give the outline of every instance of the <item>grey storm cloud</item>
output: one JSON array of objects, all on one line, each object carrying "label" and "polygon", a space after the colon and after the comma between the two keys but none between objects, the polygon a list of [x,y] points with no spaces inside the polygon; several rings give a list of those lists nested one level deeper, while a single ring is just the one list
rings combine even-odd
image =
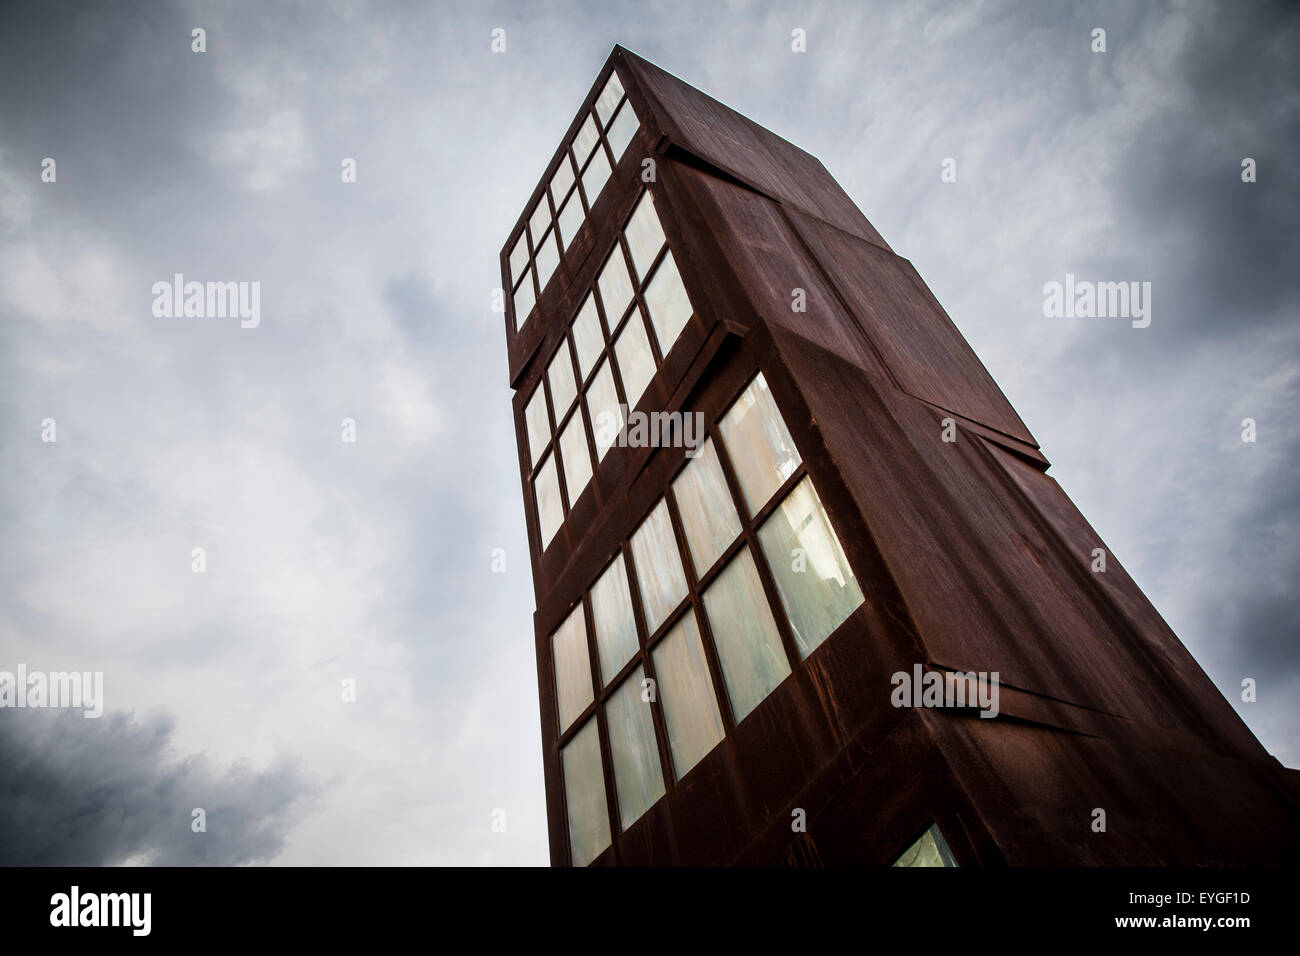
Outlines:
[{"label": "grey storm cloud", "polygon": [[[223,770],[199,754],[178,758],[171,753],[173,718],[162,715],[142,719],[118,712],[87,720],[78,712],[8,710],[0,720],[0,865],[99,866],[136,862],[157,865],[236,865],[269,861],[279,852],[291,813],[305,811],[316,791],[293,762],[282,758],[261,771],[239,763]],[[194,809],[204,810],[204,832],[193,831]]]},{"label": "grey storm cloud", "polygon": [[[501,247],[613,43],[627,46],[818,156],[897,251],[913,262],[1044,447],[1054,475],[1268,749],[1290,764],[1300,762],[1300,425],[1300,166],[1300,26],[1293,3],[832,2],[347,3],[53,2],[0,4],[0,667],[104,671],[110,712],[102,719],[0,711],[0,857],[40,862],[543,863],[547,855],[530,570],[501,314],[490,311]],[[261,281],[260,327],[153,318],[151,286],[180,272],[197,281]],[[1070,272],[1088,280],[1153,282],[1153,324],[1045,318],[1041,287]],[[189,809],[208,809],[207,841],[191,839]],[[1241,158],[1258,160],[1258,183],[1240,182]],[[807,29],[808,53],[791,53],[791,28]],[[42,158],[57,159],[58,183],[40,182]],[[356,158],[358,182],[340,183],[342,158]],[[1092,28],[1107,29],[1107,53],[1089,51]],[[1238,699],[1246,677],[1260,681],[1257,703]],[[207,53],[190,52],[190,31],[207,29]],[[495,27],[508,31],[508,54],[490,52]],[[1257,443],[1239,440],[1244,417],[1258,421]],[[357,443],[340,443],[341,419],[356,421]],[[57,420],[57,444],[40,442],[43,419]],[[940,182],[944,158],[957,160],[958,182]],[[206,549],[206,573],[191,573],[193,548]],[[343,680],[356,680],[356,704],[340,703]]]}]

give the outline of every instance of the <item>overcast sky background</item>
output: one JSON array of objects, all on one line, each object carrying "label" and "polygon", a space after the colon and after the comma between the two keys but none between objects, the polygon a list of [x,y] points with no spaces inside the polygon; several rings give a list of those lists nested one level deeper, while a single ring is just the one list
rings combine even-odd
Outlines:
[{"label": "overcast sky background", "polygon": [[[1055,476],[1264,744],[1287,765],[1300,765],[1300,591],[1300,279],[1300,20],[1294,7],[1247,3],[673,4],[640,1],[575,4],[4,4],[0,26],[0,668],[103,670],[108,709],[101,721],[47,711],[0,711],[0,863],[42,863],[545,864],[547,856],[528,560],[501,317],[489,310],[502,244],[614,42],[625,45],[818,156],[898,253],[912,260],[1043,446]],[[198,280],[260,280],[262,324],[153,318],[151,285],[179,272]],[[1153,322],[1044,318],[1042,286],[1065,277],[1153,282]],[[207,809],[208,833],[190,834],[190,807]],[[1239,703],[1242,677],[1258,679],[1258,703]],[[341,158],[357,159],[358,183],[340,183]],[[1241,183],[1240,161],[1257,159],[1258,183]],[[507,54],[490,52],[492,28],[507,30]],[[357,420],[357,444],[340,442],[342,418]],[[1090,52],[1090,31],[1106,28],[1108,52]],[[56,158],[57,183],[40,182],[42,158]],[[1257,419],[1258,442],[1241,442],[1241,419]],[[207,29],[207,53],[190,52],[194,26]],[[56,419],[57,444],[40,442],[43,418]],[[944,158],[957,159],[958,182],[940,182]],[[207,573],[191,573],[194,547],[207,549]],[[506,549],[507,573],[491,572],[491,549]],[[790,51],[793,28],[807,30],[807,53]],[[343,679],[357,680],[357,703],[340,702]],[[507,832],[492,832],[493,809],[506,810]]]}]

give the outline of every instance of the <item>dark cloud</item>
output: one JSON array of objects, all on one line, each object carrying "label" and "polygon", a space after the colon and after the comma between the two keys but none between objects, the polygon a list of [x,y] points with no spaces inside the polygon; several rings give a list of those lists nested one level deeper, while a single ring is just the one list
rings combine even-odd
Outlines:
[{"label": "dark cloud", "polygon": [[[0,718],[0,865],[86,866],[120,864],[129,860],[157,865],[235,865],[270,861],[280,852],[287,834],[316,792],[292,761],[278,760],[262,771],[240,763],[221,770],[200,754],[177,759],[170,751],[174,721],[162,715],[138,721],[133,714],[113,713],[89,720],[78,711],[6,710]],[[193,809],[206,812],[206,832],[192,832]]]},{"label": "dark cloud", "polygon": [[[1300,6],[1282,3],[1195,5],[1184,8],[1188,35],[1174,71],[1163,80],[1159,108],[1134,130],[1112,184],[1120,218],[1115,227],[1136,246],[1165,253],[1148,254],[1161,300],[1161,314],[1173,318],[1181,339],[1231,338],[1284,323],[1294,325],[1300,292],[1300,162],[1300,84]],[[1257,182],[1243,184],[1241,162],[1248,157],[1257,162]]]}]

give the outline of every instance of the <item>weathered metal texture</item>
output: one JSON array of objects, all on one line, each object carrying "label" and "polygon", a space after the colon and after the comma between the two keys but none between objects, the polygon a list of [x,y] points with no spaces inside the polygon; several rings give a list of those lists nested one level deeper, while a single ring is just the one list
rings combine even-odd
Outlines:
[{"label": "weathered metal texture", "polygon": [[[1267,754],[1111,554],[1104,574],[1090,571],[1093,548],[1106,547],[1053,480],[1032,436],[911,266],[891,251],[817,160],[618,47],[593,87],[589,104],[616,63],[643,127],[590,216],[588,235],[519,338],[507,331],[524,495],[530,498],[523,407],[640,190],[640,157],[657,160],[656,205],[697,314],[666,359],[640,407],[695,410],[714,423],[757,368],[763,370],[867,599],[857,611],[738,726],[726,714],[727,737],[626,832],[617,834],[598,864],[888,863],[933,819],[961,863],[1256,863],[1300,857],[1300,779]],[[535,634],[552,861],[566,864],[568,850],[549,636],[660,496],[685,455],[681,449],[617,448],[608,455],[550,547],[542,554],[533,507],[527,507],[536,596]],[[1000,717],[892,708],[890,675],[914,665],[1001,674]],[[1107,833],[1091,832],[1094,808],[1107,810]],[[794,288],[806,290],[807,312],[791,311]],[[806,834],[790,827],[795,808],[807,813]],[[941,440],[944,418],[954,419],[957,442]]]}]

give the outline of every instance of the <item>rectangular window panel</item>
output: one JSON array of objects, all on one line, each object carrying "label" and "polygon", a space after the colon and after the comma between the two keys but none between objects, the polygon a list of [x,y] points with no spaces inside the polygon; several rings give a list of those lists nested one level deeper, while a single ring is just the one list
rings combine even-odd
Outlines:
[{"label": "rectangular window panel", "polygon": [[610,845],[608,813],[597,724],[594,719],[588,721],[561,752],[564,778],[566,810],[572,865],[585,867]]},{"label": "rectangular window panel", "polygon": [[562,418],[575,400],[577,393],[572,361],[566,340],[561,345],[548,368],[547,376],[550,386],[551,396],[556,412],[557,418]]},{"label": "rectangular window panel", "polygon": [[687,464],[673,485],[689,549],[698,575],[702,575],[711,568],[726,548],[741,532],[740,520],[726,483],[712,439],[707,439],[698,456]]},{"label": "rectangular window panel", "polygon": [[616,245],[602,268],[598,278],[598,286],[607,322],[612,331],[624,314],[633,297],[633,286],[627,267],[625,257],[620,246]]},{"label": "rectangular window panel", "polygon": [[645,291],[645,298],[657,336],[661,354],[666,356],[682,330],[690,319],[693,309],[670,251],[660,264]]},{"label": "rectangular window panel", "polygon": [[585,218],[579,195],[575,192],[569,198],[560,212],[558,221],[562,242],[566,248],[572,245],[577,234]]},{"label": "rectangular window panel", "polygon": [[540,288],[545,289],[547,283],[554,272],[559,262],[560,253],[555,229],[551,229],[543,238],[540,246],[535,253],[535,262]]},{"label": "rectangular window panel", "polygon": [[665,792],[650,703],[643,699],[643,670],[639,667],[614,692],[606,705],[607,722],[621,828],[625,830],[645,813]]},{"label": "rectangular window panel", "polygon": [[570,508],[576,502],[592,476],[592,466],[580,409],[572,415],[561,431],[559,442]]},{"label": "rectangular window panel", "polygon": [[560,733],[566,731],[593,699],[589,654],[582,606],[579,602],[552,636],[552,646]]},{"label": "rectangular window panel", "polygon": [[[582,167],[599,141],[599,134],[595,122],[589,113],[575,137],[573,147],[578,167]],[[593,198],[589,192],[589,199]]]},{"label": "rectangular window panel", "polygon": [[582,184],[589,208],[594,207],[597,198],[611,173],[611,167],[603,149],[597,149],[596,153],[582,175]]},{"label": "rectangular window panel", "polygon": [[629,100],[625,101],[620,109],[613,123],[608,130],[607,137],[615,162],[617,163],[633,139],[639,127],[640,123]]},{"label": "rectangular window panel", "polygon": [[542,236],[550,225],[550,211],[544,192],[529,219],[529,226],[535,257]]},{"label": "rectangular window panel", "polygon": [[641,280],[645,278],[666,240],[654,203],[651,192],[645,191],[638,203],[625,230],[625,234],[636,274]]},{"label": "rectangular window panel", "polygon": [[526,427],[532,464],[535,465],[545,451],[551,432],[546,403],[546,399],[543,387],[539,384],[525,408]]},{"label": "rectangular window panel", "polygon": [[586,394],[586,399],[595,442],[598,460],[602,460],[609,449],[614,443],[624,423],[623,413],[618,398],[609,362],[603,360]]},{"label": "rectangular window panel", "polygon": [[509,257],[509,264],[512,284],[518,282],[520,276],[527,266],[528,256],[527,239],[525,233],[521,231],[520,236],[511,251]]},{"label": "rectangular window panel", "polygon": [[522,329],[534,306],[536,298],[534,286],[531,275],[531,270],[526,270],[522,281],[514,293],[514,299],[516,330]]},{"label": "rectangular window panel", "polygon": [[738,724],[790,673],[790,666],[749,548],[744,548],[731,560],[705,592],[703,598],[734,716]]},{"label": "rectangular window panel", "polygon": [[656,371],[656,366],[640,311],[635,309],[615,340],[614,348],[629,408],[635,408]]},{"label": "rectangular window panel", "polygon": [[566,150],[550,183],[551,194],[555,208],[559,208],[564,201],[575,181],[575,174],[570,159]]},{"label": "rectangular window panel", "polygon": [[589,293],[584,301],[574,322],[574,336],[578,362],[580,379],[584,381],[591,372],[605,347],[605,343],[595,301],[594,294]]},{"label": "rectangular window panel", "polygon": [[802,461],[764,378],[760,372],[727,411],[720,423],[720,431],[725,449],[730,457],[744,500],[752,516],[764,506],[776,491],[795,471]]},{"label": "rectangular window panel", "polygon": [[680,779],[723,739],[724,729],[694,615],[688,612],[654,649],[653,656],[659,700],[663,710],[676,780]]},{"label": "rectangular window panel", "polygon": [[563,522],[564,515],[554,453],[546,459],[535,479],[535,493],[538,511],[542,548],[546,548]]},{"label": "rectangular window panel", "polygon": [[631,549],[648,633],[652,635],[687,595],[687,585],[677,543],[672,526],[666,499],[660,499],[659,503],[631,537]]},{"label": "rectangular window panel", "polygon": [[608,126],[611,117],[618,106],[624,95],[624,89],[616,72],[612,72],[595,105],[596,112],[599,117],[602,126]]},{"label": "rectangular window panel", "polygon": [[865,600],[810,478],[804,477],[759,529],[758,535],[801,655],[807,657]]},{"label": "rectangular window panel", "polygon": [[639,649],[639,645],[630,591],[623,556],[621,551],[590,591],[602,687],[608,683]]}]

